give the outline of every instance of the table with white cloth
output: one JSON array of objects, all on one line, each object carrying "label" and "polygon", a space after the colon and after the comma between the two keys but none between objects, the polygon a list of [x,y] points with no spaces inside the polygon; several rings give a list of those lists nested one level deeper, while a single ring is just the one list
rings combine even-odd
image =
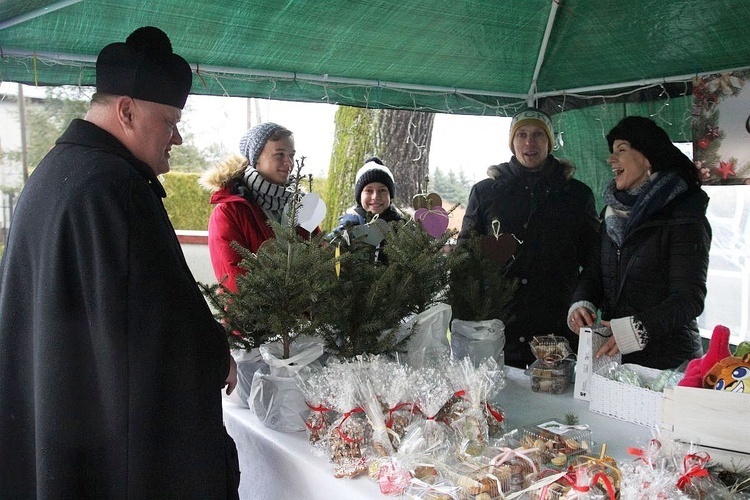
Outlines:
[{"label": "table with white cloth", "polygon": [[[252,411],[225,398],[224,403],[224,419],[227,430],[234,439],[238,449],[241,473],[240,496],[241,500],[310,499],[329,500],[363,498],[388,498],[381,494],[377,484],[364,476],[351,479],[333,477],[331,464],[327,459],[313,455],[305,432],[281,433],[265,427]],[[588,402],[574,399],[572,384],[562,395],[531,391],[529,377],[518,368],[506,368],[506,383],[496,400],[505,410],[508,430],[553,420],[561,421],[566,414],[575,414],[582,424],[589,424],[595,444],[607,443],[607,454],[621,462],[634,459],[627,452],[627,447],[644,447],[652,437],[651,429],[590,412]]]}]

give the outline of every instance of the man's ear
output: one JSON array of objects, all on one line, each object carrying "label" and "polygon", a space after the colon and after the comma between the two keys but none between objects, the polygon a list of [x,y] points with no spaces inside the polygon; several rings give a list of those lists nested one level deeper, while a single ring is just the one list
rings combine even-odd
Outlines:
[{"label": "man's ear", "polygon": [[128,129],[132,128],[135,117],[135,103],[133,99],[127,96],[119,96],[116,102],[116,112],[117,118],[123,129]]}]

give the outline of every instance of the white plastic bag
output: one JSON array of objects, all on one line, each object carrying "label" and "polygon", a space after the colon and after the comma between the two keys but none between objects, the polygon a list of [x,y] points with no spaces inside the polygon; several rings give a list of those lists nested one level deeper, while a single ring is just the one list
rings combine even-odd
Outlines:
[{"label": "white plastic bag", "polygon": [[248,398],[251,392],[252,383],[255,372],[266,364],[262,357],[258,348],[254,348],[249,351],[232,349],[231,353],[237,366],[237,384],[235,389],[228,398],[232,401],[247,408],[248,406]]},{"label": "white plastic bag", "polygon": [[282,359],[283,353],[283,347],[281,343],[275,342],[261,345],[259,349],[261,356],[270,368],[270,374],[281,377],[294,377],[298,371],[318,359],[323,354],[324,348],[321,340],[309,338],[298,338],[291,345],[289,359]]},{"label": "white plastic bag", "polygon": [[416,327],[416,331],[410,339],[407,348],[407,357],[409,364],[415,367],[428,366],[437,359],[447,358],[450,353],[450,349],[447,334],[452,312],[450,305],[443,303],[437,303],[421,313],[410,318],[401,328],[405,331],[410,331]]},{"label": "white plastic bag", "polygon": [[456,319],[451,322],[451,354],[453,358],[459,360],[465,357],[469,357],[477,368],[486,358],[492,357],[500,367],[504,367],[504,355],[503,351],[505,343],[504,324],[500,319],[494,319],[479,321],[468,321]]},{"label": "white plastic bag", "polygon": [[305,340],[299,339],[292,344],[290,358],[281,360],[282,346],[278,343],[263,344],[259,349],[265,363],[254,375],[248,402],[249,407],[266,427],[282,432],[300,432],[306,430],[305,421],[310,410],[305,401],[304,395],[297,385],[296,377],[310,371],[312,366],[323,353],[323,346],[320,340]]}]

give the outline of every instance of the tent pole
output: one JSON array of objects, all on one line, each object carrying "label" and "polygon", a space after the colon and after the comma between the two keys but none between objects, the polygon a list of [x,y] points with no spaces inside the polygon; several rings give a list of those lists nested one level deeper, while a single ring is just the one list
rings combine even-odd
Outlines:
[{"label": "tent pole", "polygon": [[7,28],[53,12],[71,5],[78,3],[83,0],[59,0],[61,1],[53,2],[43,7],[38,8],[6,20],[0,22],[0,31]]},{"label": "tent pole", "polygon": [[[522,100],[527,97],[522,94],[461,88],[436,86],[385,81],[381,80],[369,80],[323,75],[304,74],[300,73],[213,66],[209,65],[205,66],[201,65],[200,70],[201,74],[214,73],[285,80],[317,83],[377,87],[408,91],[420,91],[451,94],[463,94],[495,97],[514,98]],[[11,49],[3,49],[4,56],[29,57],[56,62],[95,63],[97,56],[42,52],[33,52]],[[193,70],[197,69],[196,64],[190,64]]]},{"label": "tent pole", "polygon": [[[583,93],[607,90],[623,89],[632,87],[646,87],[666,83],[684,82],[689,81],[695,77],[720,73],[729,73],[746,70],[750,69],[750,66],[741,67],[709,71],[665,77],[626,82],[621,82],[617,83],[566,89],[536,93],[536,97],[541,98],[561,95],[565,94],[570,96],[576,93]],[[614,97],[610,95],[596,96],[582,95],[577,97],[585,98],[602,97]],[[634,90],[629,90],[623,93],[628,93],[642,89],[637,88]]]},{"label": "tent pole", "polygon": [[[608,90],[624,89],[632,87],[646,87],[658,84],[689,81],[694,77],[719,73],[728,73],[750,69],[750,66],[718,69],[700,72],[633,81],[565,89],[560,89],[525,95],[513,93],[413,84],[372,80],[365,80],[325,75],[313,75],[285,72],[211,66],[200,66],[201,74],[214,73],[267,78],[271,79],[307,81],[309,83],[326,83],[387,88],[406,91],[419,91],[452,94],[510,98],[534,103],[528,100],[557,96]],[[3,55],[24,58],[35,58],[61,64],[76,63],[93,69],[97,56],[42,52],[35,52],[8,48],[3,50]],[[577,97],[586,98],[614,96],[596,96],[582,95]],[[192,69],[196,71],[196,66],[191,64]],[[633,92],[629,89],[626,93]]]},{"label": "tent pole", "polygon": [[535,101],[537,97],[536,90],[538,77],[546,55],[546,50],[559,6],[559,0],[552,0],[551,8],[541,46],[538,55],[537,60],[528,94],[528,105],[533,107],[532,96]]}]

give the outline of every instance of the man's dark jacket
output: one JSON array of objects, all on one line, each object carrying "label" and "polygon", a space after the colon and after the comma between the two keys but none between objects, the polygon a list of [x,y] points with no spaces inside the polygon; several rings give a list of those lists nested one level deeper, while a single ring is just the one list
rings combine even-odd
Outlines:
[{"label": "man's dark jacket", "polygon": [[86,121],[76,119],[34,171],[19,198],[0,269],[0,498],[67,498],[130,499],[165,498],[207,499],[227,498],[227,456],[235,449],[226,439],[222,423],[221,388],[228,372],[228,344],[221,327],[216,323],[189,270],[161,199],[166,194],[152,171],[110,134]]},{"label": "man's dark jacket", "polygon": [[487,173],[492,177],[479,182],[472,188],[458,243],[471,235],[472,230],[484,235],[493,235],[492,220],[498,218],[501,232],[514,234],[521,242],[507,274],[508,279],[518,278],[519,286],[509,306],[505,329],[505,360],[508,365],[523,367],[535,360],[529,344],[533,336],[552,334],[568,337],[573,349],[577,349],[577,337],[566,327],[567,313],[580,271],[589,258],[597,240],[598,222],[593,194],[588,186],[572,177],[575,166],[549,156],[541,172],[527,172],[515,160],[492,167]]}]

